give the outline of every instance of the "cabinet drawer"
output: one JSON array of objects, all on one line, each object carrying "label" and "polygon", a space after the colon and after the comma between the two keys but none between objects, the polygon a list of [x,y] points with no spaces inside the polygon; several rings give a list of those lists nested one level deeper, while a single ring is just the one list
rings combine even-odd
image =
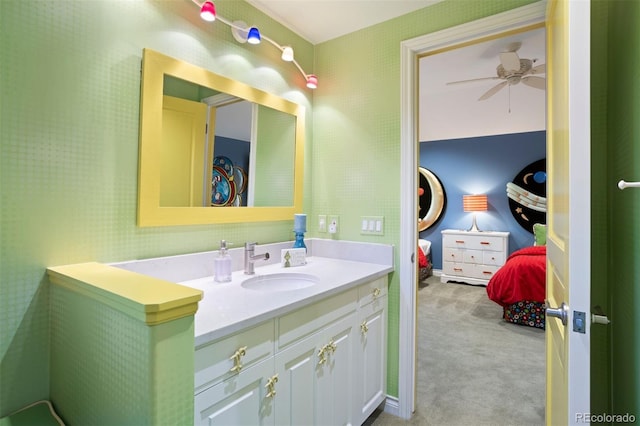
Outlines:
[{"label": "cabinet drawer", "polygon": [[465,263],[478,264],[482,264],[483,262],[484,255],[482,250],[475,250],[469,249],[471,250],[465,250],[463,253],[463,260]]},{"label": "cabinet drawer", "polygon": [[504,238],[496,236],[472,235],[473,234],[455,235],[443,234],[443,247],[449,247],[484,250],[500,251],[504,251]]},{"label": "cabinet drawer", "polygon": [[499,268],[498,266],[488,265],[471,265],[474,267],[467,269],[471,271],[468,275],[469,277],[482,279],[487,280],[491,279],[492,277]]},{"label": "cabinet drawer", "polygon": [[358,296],[359,306],[364,306],[378,299],[386,296],[388,291],[387,284],[387,278],[386,276],[358,287]]},{"label": "cabinet drawer", "polygon": [[443,247],[443,261],[456,262],[462,262],[464,261],[464,257],[463,255],[464,251],[460,249],[445,247]]},{"label": "cabinet drawer", "polygon": [[233,357],[236,352],[245,347],[244,354],[238,358],[242,366],[241,371],[273,355],[274,351],[275,330],[274,321],[270,320],[257,326],[197,348],[195,352],[195,392],[197,393],[237,373],[231,369],[236,365]]},{"label": "cabinet drawer", "polygon": [[325,327],[329,324],[355,311],[357,307],[357,289],[353,288],[337,295],[311,305],[302,308],[281,317],[277,320],[278,332],[278,348],[281,349]]},{"label": "cabinet drawer", "polygon": [[460,276],[466,276],[471,277],[475,269],[473,264],[467,264],[459,262],[443,262],[443,273],[447,275]]},{"label": "cabinet drawer", "polygon": [[487,265],[502,266],[506,260],[505,256],[507,255],[503,252],[485,251],[483,254],[483,264]]}]

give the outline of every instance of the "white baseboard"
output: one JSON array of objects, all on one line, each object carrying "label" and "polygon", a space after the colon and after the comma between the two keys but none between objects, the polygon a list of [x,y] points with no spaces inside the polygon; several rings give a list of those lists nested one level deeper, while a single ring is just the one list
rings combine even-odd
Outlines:
[{"label": "white baseboard", "polygon": [[387,396],[384,403],[384,412],[393,415],[397,417],[400,417],[399,403],[398,398],[389,396],[387,394]]}]

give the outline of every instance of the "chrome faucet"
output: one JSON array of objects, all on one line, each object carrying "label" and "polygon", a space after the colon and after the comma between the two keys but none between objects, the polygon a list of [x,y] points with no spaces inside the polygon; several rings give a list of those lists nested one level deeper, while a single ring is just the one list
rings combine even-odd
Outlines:
[{"label": "chrome faucet", "polygon": [[254,254],[255,250],[256,242],[245,242],[244,259],[244,274],[251,275],[255,274],[254,265],[255,260],[268,260],[270,257],[269,253],[267,252],[257,255]]}]

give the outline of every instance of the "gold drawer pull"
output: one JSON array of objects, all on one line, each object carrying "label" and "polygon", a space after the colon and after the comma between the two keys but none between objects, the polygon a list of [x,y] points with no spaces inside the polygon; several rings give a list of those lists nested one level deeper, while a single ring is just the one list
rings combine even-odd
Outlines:
[{"label": "gold drawer pull", "polygon": [[327,345],[323,345],[318,352],[319,362],[318,360],[318,365],[323,365],[327,361],[326,357]]},{"label": "gold drawer pull", "polygon": [[267,392],[266,397],[268,398],[272,398],[276,395],[275,386],[275,385],[278,381],[278,374],[276,374],[270,378],[267,382],[265,386],[266,389],[267,387]]},{"label": "gold drawer pull", "polygon": [[328,350],[330,350],[332,354],[337,350],[337,346],[333,339],[331,339],[328,345]]},{"label": "gold drawer pull", "polygon": [[245,346],[236,350],[236,352],[228,359],[233,360],[234,364],[234,365],[230,370],[231,372],[235,372],[239,373],[243,366],[241,362],[241,358],[246,355],[246,353],[247,347]]},{"label": "gold drawer pull", "polygon": [[453,268],[454,271],[460,272],[464,269],[461,268]]},{"label": "gold drawer pull", "polygon": [[366,319],[365,321],[364,319],[360,326],[361,330],[361,333],[366,336],[366,335],[368,331],[368,327]]},{"label": "gold drawer pull", "polygon": [[490,245],[490,242],[481,241],[480,244],[483,245]]},{"label": "gold drawer pull", "polygon": [[490,271],[483,271],[483,274],[486,275],[492,275],[492,272]]},{"label": "gold drawer pull", "polygon": [[373,298],[375,298],[379,297],[379,296],[381,292],[382,291],[378,288],[375,288],[373,291]]}]

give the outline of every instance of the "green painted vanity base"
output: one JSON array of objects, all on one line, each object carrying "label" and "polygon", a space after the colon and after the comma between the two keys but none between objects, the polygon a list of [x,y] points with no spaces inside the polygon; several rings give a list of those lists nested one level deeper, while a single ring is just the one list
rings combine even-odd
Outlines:
[{"label": "green painted vanity base", "polygon": [[193,424],[194,350],[194,314],[202,295],[200,291],[98,263],[88,263],[49,268],[48,273],[51,283],[51,396],[61,417],[70,424],[113,424],[124,425]]}]

